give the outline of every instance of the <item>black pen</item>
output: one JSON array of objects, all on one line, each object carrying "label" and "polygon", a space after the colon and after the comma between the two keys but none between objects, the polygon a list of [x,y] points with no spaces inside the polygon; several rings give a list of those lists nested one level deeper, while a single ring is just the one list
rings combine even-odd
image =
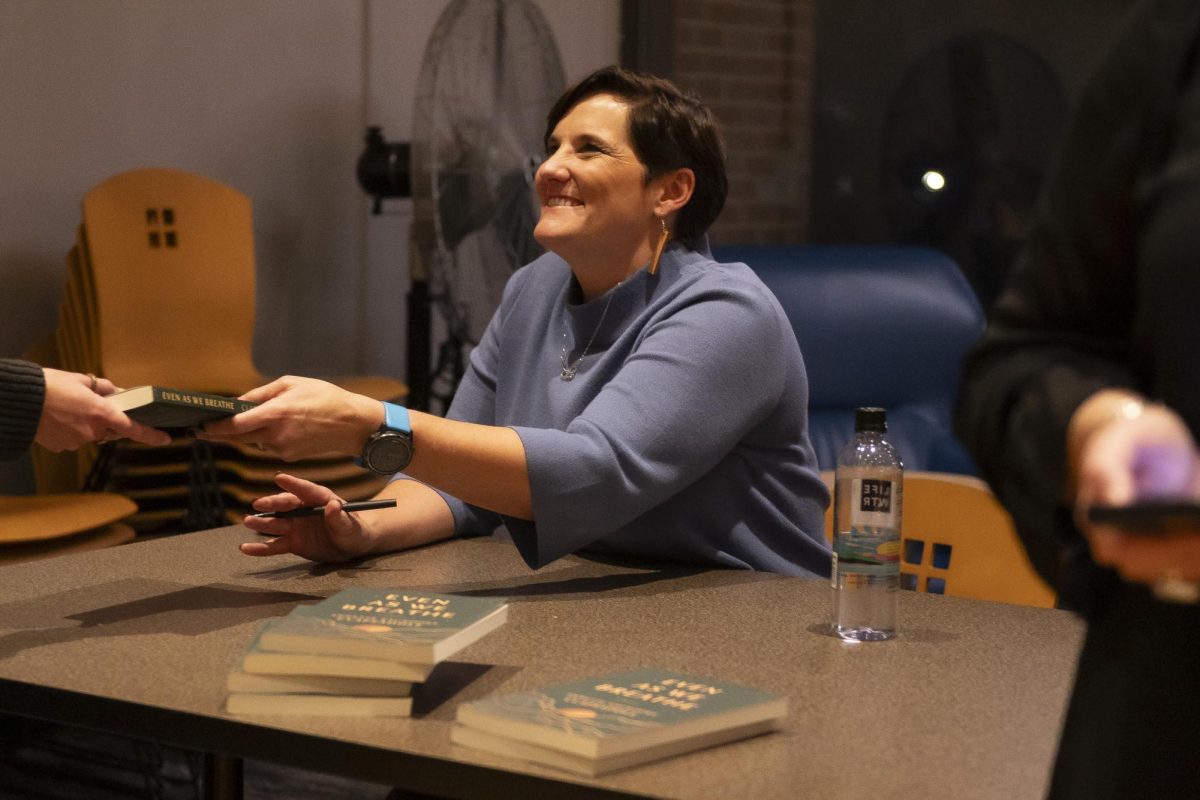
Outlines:
[{"label": "black pen", "polygon": [[[251,516],[259,518],[267,518],[282,519],[313,516],[318,516],[324,513],[325,506],[304,506],[286,511],[262,512],[251,514]],[[341,510],[349,513],[368,510],[396,507],[397,503],[395,499],[380,500],[345,503]]]}]

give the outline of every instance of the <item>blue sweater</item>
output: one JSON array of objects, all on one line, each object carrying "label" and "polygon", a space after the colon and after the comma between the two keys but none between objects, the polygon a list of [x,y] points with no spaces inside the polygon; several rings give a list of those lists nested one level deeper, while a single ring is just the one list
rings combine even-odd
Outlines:
[{"label": "blue sweater", "polygon": [[[489,535],[503,522],[525,561],[535,568],[579,549],[799,575],[829,575],[830,559],[822,527],[829,497],[807,435],[807,378],[796,338],[777,300],[746,265],[712,262],[711,257],[674,244],[663,256],[657,276],[640,271],[602,297],[575,304],[579,289],[565,260],[546,253],[513,275],[455,396],[447,417],[515,429],[524,444],[530,475],[535,522],[502,517],[447,496],[459,535]],[[564,348],[569,365],[581,358],[574,380],[561,380],[560,361]]]}]

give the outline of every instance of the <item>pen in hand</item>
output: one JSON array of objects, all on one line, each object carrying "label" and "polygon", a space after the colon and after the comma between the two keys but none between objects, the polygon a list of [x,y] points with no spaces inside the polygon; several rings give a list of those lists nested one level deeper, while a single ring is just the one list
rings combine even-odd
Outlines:
[{"label": "pen in hand", "polygon": [[[285,511],[262,512],[251,514],[252,517],[263,518],[283,519],[323,515],[325,508],[322,504],[322,506],[305,506]],[[361,511],[394,507],[398,504],[395,499],[378,500],[346,503],[342,506],[343,511],[350,513]]]}]

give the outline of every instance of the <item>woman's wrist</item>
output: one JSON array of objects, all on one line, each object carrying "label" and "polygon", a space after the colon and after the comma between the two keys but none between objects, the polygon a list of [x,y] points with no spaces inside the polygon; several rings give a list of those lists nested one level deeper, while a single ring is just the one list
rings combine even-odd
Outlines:
[{"label": "woman's wrist", "polygon": [[359,515],[359,527],[362,545],[361,550],[352,556],[356,558],[375,554],[381,551],[381,538],[378,519],[384,512]]}]

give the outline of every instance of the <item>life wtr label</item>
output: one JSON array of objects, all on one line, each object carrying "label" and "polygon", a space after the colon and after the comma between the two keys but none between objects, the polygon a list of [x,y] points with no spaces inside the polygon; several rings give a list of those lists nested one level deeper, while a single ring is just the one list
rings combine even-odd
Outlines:
[{"label": "life wtr label", "polygon": [[851,480],[851,519],[842,523],[845,529],[836,531],[834,546],[838,571],[844,574],[849,573],[892,574],[899,569],[900,541],[897,521],[893,512],[893,481],[865,478]]},{"label": "life wtr label", "polygon": [[892,481],[865,478],[861,480],[859,498],[860,496],[859,510],[865,512],[873,512],[891,514],[892,488]]}]

